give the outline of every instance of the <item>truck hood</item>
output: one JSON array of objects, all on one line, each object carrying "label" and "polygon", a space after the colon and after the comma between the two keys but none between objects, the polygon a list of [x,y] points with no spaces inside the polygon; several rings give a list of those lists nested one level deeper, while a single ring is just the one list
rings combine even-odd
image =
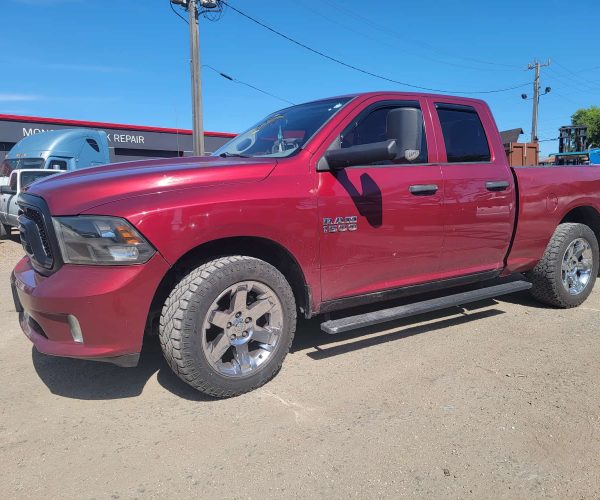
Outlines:
[{"label": "truck hood", "polygon": [[84,169],[47,178],[32,185],[28,192],[46,199],[52,215],[76,215],[97,206],[123,199],[175,190],[198,188],[223,184],[257,182],[267,177],[277,164],[277,160],[268,158],[233,158],[203,157],[201,158],[176,158],[119,163]]}]

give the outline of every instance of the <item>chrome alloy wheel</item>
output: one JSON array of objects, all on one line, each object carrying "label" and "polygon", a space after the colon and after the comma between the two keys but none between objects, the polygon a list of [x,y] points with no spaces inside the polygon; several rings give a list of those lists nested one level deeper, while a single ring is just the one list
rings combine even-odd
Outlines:
[{"label": "chrome alloy wheel", "polygon": [[577,238],[568,245],[562,260],[561,273],[562,283],[566,290],[572,295],[578,295],[586,289],[594,266],[592,249],[588,241],[582,238]]},{"label": "chrome alloy wheel", "polygon": [[254,281],[244,281],[233,285],[220,294],[210,307],[203,324],[202,335],[202,347],[205,355],[211,366],[220,374],[231,377],[244,377],[254,373],[267,361],[279,342],[283,325],[283,307],[275,292],[265,284]]}]

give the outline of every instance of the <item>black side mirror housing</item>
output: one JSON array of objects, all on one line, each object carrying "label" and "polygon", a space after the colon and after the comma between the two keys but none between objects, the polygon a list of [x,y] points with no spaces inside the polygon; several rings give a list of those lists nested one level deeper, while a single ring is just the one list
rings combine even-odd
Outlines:
[{"label": "black side mirror housing", "polygon": [[387,138],[396,141],[398,154],[395,158],[396,160],[412,162],[419,158],[423,135],[423,122],[422,113],[420,109],[412,107],[404,107],[391,110],[387,115],[386,122],[386,130]]},{"label": "black side mirror housing", "polygon": [[11,189],[10,186],[6,185],[2,185],[4,186],[0,186],[0,194],[16,195],[17,194],[16,190]]},{"label": "black side mirror housing", "polygon": [[327,151],[324,156],[318,164],[317,171],[324,171],[342,169],[348,167],[362,165],[368,165],[375,162],[390,160],[396,157],[397,153],[397,148],[395,139],[381,142],[361,145]]}]

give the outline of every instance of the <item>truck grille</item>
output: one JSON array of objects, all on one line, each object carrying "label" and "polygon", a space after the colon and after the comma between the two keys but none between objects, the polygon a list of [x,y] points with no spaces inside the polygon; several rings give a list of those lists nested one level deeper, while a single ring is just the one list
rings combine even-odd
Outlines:
[{"label": "truck grille", "polygon": [[23,215],[34,222],[38,230],[39,236],[45,253],[47,257],[52,258],[52,252],[47,232],[45,226],[42,214],[36,209],[25,207],[23,211]]},{"label": "truck grille", "polygon": [[30,259],[33,268],[41,274],[48,275],[57,270],[61,263],[60,255],[49,210],[44,200],[36,196],[21,192],[17,202],[20,208],[20,214],[18,219],[21,242],[24,249]]}]

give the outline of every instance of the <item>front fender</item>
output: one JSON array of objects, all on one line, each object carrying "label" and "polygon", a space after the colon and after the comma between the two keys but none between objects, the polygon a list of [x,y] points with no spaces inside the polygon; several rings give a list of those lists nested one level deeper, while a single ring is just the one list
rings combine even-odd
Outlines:
[{"label": "front fender", "polygon": [[294,183],[285,175],[272,176],[259,182],[243,184],[225,184],[218,186],[167,192],[124,200],[94,208],[94,214],[119,216],[127,219],[141,232],[171,266],[175,265],[181,258],[196,248],[212,241],[238,237],[255,237],[272,241],[287,250],[300,266],[316,301],[320,300],[319,251],[319,232],[316,196],[310,185],[310,176],[296,174]]}]

